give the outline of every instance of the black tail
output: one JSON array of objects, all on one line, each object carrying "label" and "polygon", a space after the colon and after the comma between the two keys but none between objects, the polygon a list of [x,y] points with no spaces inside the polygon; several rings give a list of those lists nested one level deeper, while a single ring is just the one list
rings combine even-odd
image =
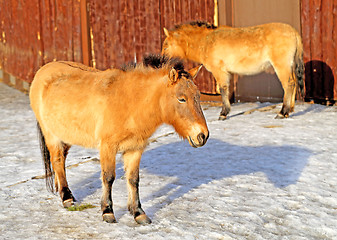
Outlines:
[{"label": "black tail", "polygon": [[43,160],[44,164],[45,171],[46,185],[47,189],[53,193],[54,193],[54,172],[51,165],[50,158],[50,153],[46,145],[45,138],[43,134],[40,126],[38,122],[37,123],[38,135],[40,143],[40,147]]},{"label": "black tail", "polygon": [[303,59],[303,46],[301,40],[301,39],[298,35],[297,38],[297,47],[296,52],[294,58],[293,68],[293,72],[297,80],[298,85],[301,96],[304,97],[304,74],[305,69]]}]

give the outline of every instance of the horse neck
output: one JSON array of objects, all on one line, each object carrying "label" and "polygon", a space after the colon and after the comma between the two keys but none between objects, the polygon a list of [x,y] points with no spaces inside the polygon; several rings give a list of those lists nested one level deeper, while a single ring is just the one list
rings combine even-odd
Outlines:
[{"label": "horse neck", "polygon": [[175,95],[172,93],[172,89],[168,84],[168,69],[161,71],[155,78],[157,79],[153,79],[149,78],[150,81],[152,85],[155,85],[152,91],[151,90],[151,94],[153,94],[152,98],[153,100],[150,108],[149,111],[150,116],[156,117],[153,122],[153,123],[156,129],[158,127],[162,124],[171,124],[172,111],[171,113],[170,111],[171,107],[169,106],[172,104],[170,101],[172,95]]},{"label": "horse neck", "polygon": [[[149,117],[151,118],[145,123],[147,131],[151,135],[159,126],[165,122],[162,112],[161,107],[161,100],[166,94],[165,90],[166,86],[162,75],[155,71],[156,72],[146,74],[142,77],[141,88],[145,91],[142,97],[146,98],[148,102],[141,109],[140,107],[138,117],[144,116],[144,120]],[[168,74],[166,72],[165,76]]]},{"label": "horse neck", "polygon": [[201,63],[204,60],[202,59],[204,48],[205,50],[205,39],[207,34],[206,29],[205,31],[199,32],[191,31],[187,31],[185,34],[185,41],[184,45],[185,53],[185,58],[192,61]]}]

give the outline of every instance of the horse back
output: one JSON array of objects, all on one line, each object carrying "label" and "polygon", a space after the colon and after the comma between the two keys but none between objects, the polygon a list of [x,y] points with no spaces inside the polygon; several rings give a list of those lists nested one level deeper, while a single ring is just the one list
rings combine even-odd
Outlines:
[{"label": "horse back", "polygon": [[296,51],[298,34],[294,28],[287,24],[279,23],[270,23],[266,24],[248,27],[237,28],[225,26],[217,28],[209,33],[208,39],[212,40],[207,45],[205,56],[206,68],[208,64],[210,67],[222,65],[222,69],[229,72],[241,74],[255,74],[268,69],[276,60],[278,61],[283,58],[288,62],[292,62],[292,60]]},{"label": "horse back", "polygon": [[91,147],[96,147],[98,143],[96,136],[97,129],[100,127],[100,121],[104,115],[104,111],[106,107],[106,96],[104,92],[105,85],[110,85],[107,83],[113,80],[112,76],[114,71],[103,71],[95,70],[79,63],[65,62],[51,62],[42,67],[36,74],[32,83],[30,90],[30,98],[31,106],[39,123],[44,130],[48,129],[59,139],[66,143]]}]

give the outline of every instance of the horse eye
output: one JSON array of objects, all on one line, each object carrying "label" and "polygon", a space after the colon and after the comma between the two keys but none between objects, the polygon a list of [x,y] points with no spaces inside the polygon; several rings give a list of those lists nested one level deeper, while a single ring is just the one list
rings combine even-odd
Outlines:
[{"label": "horse eye", "polygon": [[178,102],[181,103],[186,103],[186,99],[184,98],[178,98]]}]

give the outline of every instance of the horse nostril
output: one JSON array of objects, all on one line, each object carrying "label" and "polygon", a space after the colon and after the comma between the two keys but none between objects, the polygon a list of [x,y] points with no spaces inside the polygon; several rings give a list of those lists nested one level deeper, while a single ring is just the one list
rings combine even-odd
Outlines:
[{"label": "horse nostril", "polygon": [[197,137],[198,140],[200,144],[204,144],[206,140],[206,136],[202,133],[199,133]]}]

